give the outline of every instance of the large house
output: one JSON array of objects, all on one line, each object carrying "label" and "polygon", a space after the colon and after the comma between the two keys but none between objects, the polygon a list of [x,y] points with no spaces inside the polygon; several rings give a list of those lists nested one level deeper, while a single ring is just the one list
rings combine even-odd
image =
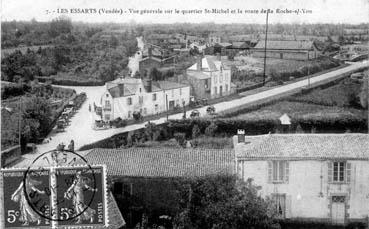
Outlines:
[{"label": "large house", "polygon": [[344,224],[359,221],[365,221],[369,215],[369,135],[365,134],[274,134],[245,137],[241,131],[234,139],[237,172],[242,179],[252,178],[256,185],[261,185],[260,196],[269,197],[274,200],[277,212],[281,218],[317,221],[338,224]]},{"label": "large house", "polygon": [[101,97],[102,115],[102,119],[105,121],[113,120],[119,117],[123,119],[133,119],[133,112],[140,112],[143,116],[156,114],[185,105],[189,105],[190,93],[190,86],[169,81],[158,81],[146,80],[128,77],[125,78],[119,78],[106,84],[106,90]]},{"label": "large house", "polygon": [[207,99],[220,97],[231,94],[231,72],[230,68],[225,65],[221,60],[220,56],[207,56],[203,57],[199,57],[196,63],[187,69],[186,73],[188,81],[190,82],[193,96],[200,99],[205,98]]},{"label": "large house", "polygon": [[285,59],[302,60],[307,60],[314,59],[320,56],[321,52],[316,46],[313,41],[295,40],[271,40],[267,41],[267,46],[265,51],[265,40],[260,40],[252,50],[252,57],[264,57],[266,50],[266,57],[271,58]]}]

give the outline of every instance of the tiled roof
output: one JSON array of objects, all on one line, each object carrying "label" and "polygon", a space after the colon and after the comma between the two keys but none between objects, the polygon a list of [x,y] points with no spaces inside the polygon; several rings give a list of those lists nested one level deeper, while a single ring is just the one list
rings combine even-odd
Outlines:
[{"label": "tiled roof", "polygon": [[86,160],[93,164],[106,164],[108,176],[146,177],[192,177],[224,173],[230,174],[233,173],[234,159],[234,151],[227,149],[188,149],[166,148],[130,148],[128,149],[95,149],[86,155]]},{"label": "tiled roof", "polygon": [[[219,71],[222,64],[222,62],[218,60],[217,61],[215,56],[204,56],[206,57],[202,58],[202,70],[209,71]],[[191,70],[197,70],[197,63],[196,63],[189,68],[187,69]]]},{"label": "tiled roof", "polygon": [[[313,47],[313,42],[311,41],[285,41],[269,40],[271,41],[267,41],[267,49],[275,49],[294,50],[311,50]],[[264,40],[260,40],[254,48],[257,49],[264,49],[265,47],[265,42]]]},{"label": "tiled roof", "polygon": [[124,84],[124,86],[123,95],[120,95],[120,93],[118,85],[116,83],[116,85],[108,89],[109,92],[113,98],[122,97],[127,96],[134,95],[137,89],[137,85],[128,85]]},{"label": "tiled roof", "polygon": [[150,56],[148,56],[138,61],[141,62],[149,59],[154,60],[160,63],[162,62],[162,60],[154,56],[148,57]]},{"label": "tiled roof", "polygon": [[154,85],[159,88],[165,90],[167,90],[179,88],[188,87],[188,85],[178,83],[169,81],[153,81],[153,85]]},{"label": "tiled roof", "polygon": [[232,48],[241,48],[242,46],[247,47],[249,46],[245,43],[247,42],[232,42]]},{"label": "tiled roof", "polygon": [[317,159],[346,159],[369,160],[369,134],[269,134],[271,135],[246,136],[246,143],[239,143],[236,147],[236,156],[247,160],[260,159],[294,159],[298,160]]}]

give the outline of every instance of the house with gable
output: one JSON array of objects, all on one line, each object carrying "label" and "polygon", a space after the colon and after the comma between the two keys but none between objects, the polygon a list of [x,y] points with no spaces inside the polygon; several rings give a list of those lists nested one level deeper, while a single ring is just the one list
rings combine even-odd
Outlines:
[{"label": "house with gable", "polygon": [[133,112],[138,112],[144,116],[161,113],[175,108],[176,107],[181,107],[189,104],[190,94],[190,86],[168,81],[158,81],[146,80],[128,77],[124,78],[119,78],[106,84],[106,89],[102,96],[100,101],[102,109],[102,119],[105,121],[110,121],[119,117],[123,119],[133,119]]},{"label": "house with gable", "polygon": [[201,99],[205,98],[208,99],[220,97],[225,96],[231,94],[231,69],[223,63],[220,56],[200,56],[195,64],[188,68],[186,71],[187,78],[191,85],[191,94],[195,97]]},{"label": "house with gable", "polygon": [[310,221],[341,225],[357,222],[367,223],[369,213],[369,134],[273,134],[253,136],[247,136],[241,131],[238,136],[234,136],[233,140],[236,158],[236,170],[240,178],[244,180],[251,178],[255,184],[261,187],[259,193],[263,198],[270,197],[274,202],[279,218],[284,219]]}]

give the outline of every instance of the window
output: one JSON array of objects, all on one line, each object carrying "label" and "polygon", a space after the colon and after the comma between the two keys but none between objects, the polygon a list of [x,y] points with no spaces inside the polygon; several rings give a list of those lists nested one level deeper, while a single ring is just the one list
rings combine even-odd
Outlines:
[{"label": "window", "polygon": [[223,79],[223,77],[222,72],[219,78],[219,83],[222,83]]},{"label": "window", "polygon": [[105,114],[105,120],[108,121],[110,120],[110,114]]},{"label": "window", "polygon": [[328,178],[329,182],[333,182],[337,183],[344,182],[350,182],[351,176],[351,163],[349,163],[342,161],[336,161],[334,162],[329,162],[328,167]]},{"label": "window", "polygon": [[226,84],[225,87],[225,91],[228,92],[228,84]]},{"label": "window", "polygon": [[132,98],[130,97],[128,98],[127,99],[127,103],[128,105],[132,105]]},{"label": "window", "polygon": [[106,94],[106,97],[109,97],[109,94]]},{"label": "window", "polygon": [[155,104],[155,112],[158,112],[158,104]]},{"label": "window", "polygon": [[214,82],[217,83],[217,76],[215,74],[214,78]]},{"label": "window", "polygon": [[139,104],[143,104],[143,96],[139,96]]},{"label": "window", "polygon": [[128,118],[131,118],[132,114],[132,112],[130,111],[128,111]]},{"label": "window", "polygon": [[142,89],[140,87],[139,90],[140,94],[142,91]]},{"label": "window", "polygon": [[105,102],[105,107],[110,108],[110,102],[111,101],[107,100]]},{"label": "window", "polygon": [[155,92],[153,95],[153,101],[156,101],[157,100],[157,96]]},{"label": "window", "polygon": [[174,90],[171,90],[171,97],[174,97]]},{"label": "window", "polygon": [[146,115],[147,113],[147,108],[144,108],[143,110],[143,114]]},{"label": "window", "polygon": [[217,94],[217,87],[214,87],[214,94]]},{"label": "window", "polygon": [[268,163],[268,179],[270,183],[279,183],[288,182],[289,176],[289,163],[286,161],[271,161],[269,162]]}]

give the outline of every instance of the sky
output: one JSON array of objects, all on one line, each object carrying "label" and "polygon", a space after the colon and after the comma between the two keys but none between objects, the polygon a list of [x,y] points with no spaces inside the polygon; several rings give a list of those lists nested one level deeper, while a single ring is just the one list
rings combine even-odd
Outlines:
[{"label": "sky", "polygon": [[[30,20],[34,18],[38,21],[49,21],[59,16],[64,15],[70,17],[72,21],[95,22],[114,22],[121,23],[134,21],[137,23],[174,23],[178,22],[199,23],[203,22],[226,23],[265,23],[265,13],[261,13],[261,9],[269,9],[274,11],[269,14],[269,23],[346,23],[350,24],[369,23],[369,0],[1,0],[1,21],[20,20]],[[205,9],[212,11],[212,9],[225,10],[229,9],[228,13],[206,13]],[[140,10],[158,10],[159,8],[163,13],[146,13],[140,14]],[[103,13],[114,9],[123,13]],[[72,13],[72,9],[77,10],[83,10],[83,13]],[[130,13],[129,9],[138,10],[138,13]],[[189,10],[198,11],[191,14],[187,13]],[[61,13],[61,8],[68,12]],[[172,12],[165,13],[165,10],[172,10]],[[254,11],[245,13],[245,10]],[[281,13],[276,13],[278,8]],[[285,14],[286,9],[290,12]],[[89,13],[85,13],[87,8]],[[260,11],[255,14],[255,10]],[[231,10],[235,10],[234,14]]]}]

